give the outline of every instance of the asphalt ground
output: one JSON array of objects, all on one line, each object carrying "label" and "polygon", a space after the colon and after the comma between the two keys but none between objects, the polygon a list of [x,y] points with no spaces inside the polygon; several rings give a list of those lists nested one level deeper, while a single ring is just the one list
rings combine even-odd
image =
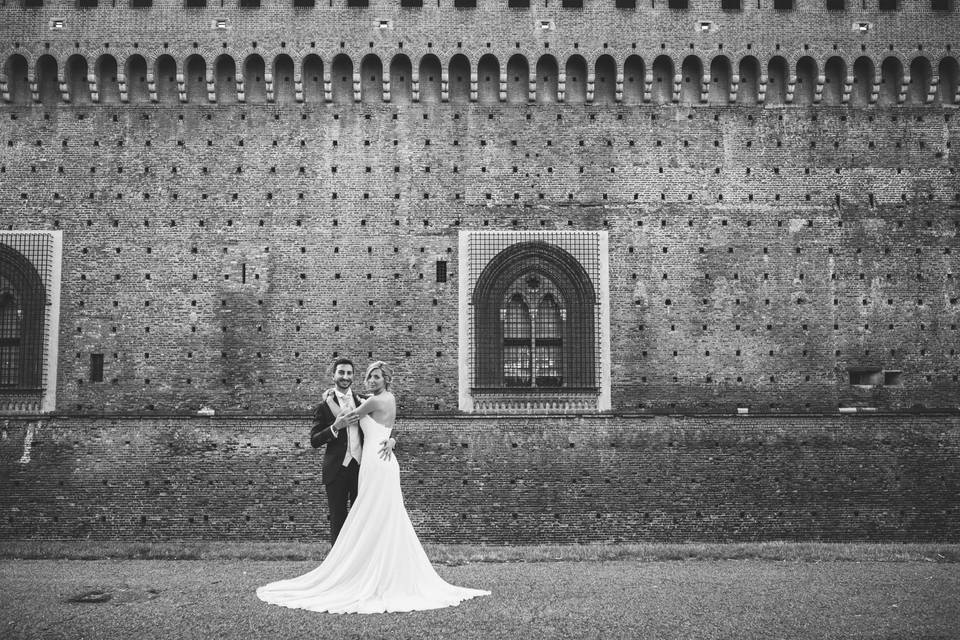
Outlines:
[{"label": "asphalt ground", "polygon": [[541,638],[760,639],[817,638],[924,639],[960,637],[960,564],[923,561],[792,561],[750,560],[491,562],[438,567],[439,574],[454,584],[491,590],[494,594],[450,608],[423,612],[364,615],[321,614],[266,605],[254,596],[257,585],[303,573],[315,567],[316,561],[184,560],[30,560],[0,559],[0,638],[15,640],[26,638],[122,640],[143,638],[186,639],[278,638],[395,639],[431,638],[536,640]]}]

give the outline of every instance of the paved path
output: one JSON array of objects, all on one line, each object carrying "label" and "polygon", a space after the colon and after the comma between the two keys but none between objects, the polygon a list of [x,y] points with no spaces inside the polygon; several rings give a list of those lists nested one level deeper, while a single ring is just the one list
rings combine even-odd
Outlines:
[{"label": "paved path", "polygon": [[591,562],[491,563],[437,567],[443,577],[456,584],[493,590],[493,596],[468,601],[455,608],[423,612],[363,616],[318,614],[262,604],[253,594],[257,585],[306,572],[315,562],[233,561],[102,561],[4,560],[0,562],[0,639],[55,638],[110,640],[141,638],[188,639],[277,638],[386,639],[425,638],[538,640],[542,638],[759,639],[801,638],[954,639],[960,636],[960,565],[919,562],[782,562],[751,560],[651,562],[627,561]]}]

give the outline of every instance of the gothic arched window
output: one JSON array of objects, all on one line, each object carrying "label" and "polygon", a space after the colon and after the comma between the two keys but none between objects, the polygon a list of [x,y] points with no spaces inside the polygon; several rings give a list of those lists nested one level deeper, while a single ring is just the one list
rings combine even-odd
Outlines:
[{"label": "gothic arched window", "polygon": [[484,411],[515,407],[535,411],[597,408],[601,375],[600,350],[600,302],[595,283],[600,273],[597,237],[570,235],[561,237],[574,253],[556,244],[538,239],[523,240],[502,236],[488,236],[498,244],[479,248],[483,266],[477,270],[469,308],[472,330],[470,392],[475,406]]},{"label": "gothic arched window", "polygon": [[35,267],[19,252],[5,245],[0,245],[0,390],[29,391],[39,391],[42,387],[45,291],[43,282]]}]

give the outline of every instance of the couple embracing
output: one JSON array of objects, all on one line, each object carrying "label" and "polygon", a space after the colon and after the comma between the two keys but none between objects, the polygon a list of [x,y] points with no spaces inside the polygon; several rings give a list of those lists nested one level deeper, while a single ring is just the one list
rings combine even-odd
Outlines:
[{"label": "couple embracing", "polygon": [[328,390],[316,412],[311,441],[314,447],[326,445],[322,476],[329,500],[332,548],[319,567],[299,577],[272,583],[256,590],[262,601],[288,607],[335,613],[369,613],[422,610],[446,607],[490,592],[449,585],[435,572],[418,539],[403,503],[398,462],[392,452],[396,442],[391,436],[396,414],[396,401],[391,389],[392,374],[385,362],[377,361],[369,365],[363,380],[371,395],[365,398],[352,392],[353,363],[341,357],[333,365],[334,389]]}]

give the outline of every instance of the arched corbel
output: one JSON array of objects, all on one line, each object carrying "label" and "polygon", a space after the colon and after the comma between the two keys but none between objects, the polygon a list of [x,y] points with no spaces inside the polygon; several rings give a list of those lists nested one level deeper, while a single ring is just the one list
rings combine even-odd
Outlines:
[{"label": "arched corbel", "polygon": [[909,86],[912,78],[909,71],[905,69],[901,82],[901,84],[898,90],[897,101],[898,104],[903,104],[905,101],[909,90]]},{"label": "arched corbel", "polygon": [[415,68],[411,70],[411,100],[416,103],[420,101],[420,91],[419,70]]},{"label": "arched corbel", "polygon": [[69,89],[65,74],[65,70],[62,67],[57,69],[57,78],[62,101],[69,104],[71,101],[69,94]]},{"label": "arched corbel", "polygon": [[705,71],[702,75],[700,85],[700,102],[704,104],[708,102],[709,98],[709,90],[711,79],[711,74]]},{"label": "arched corbel", "polygon": [[623,91],[624,75],[622,71],[618,71],[616,74],[615,95],[615,101],[619,103],[623,102]]},{"label": "arched corbel", "polygon": [[93,103],[100,103],[100,98],[97,83],[96,74],[94,71],[88,71],[87,78],[88,89]]},{"label": "arched corbel", "polygon": [[558,102],[565,102],[566,75],[565,71],[559,71],[558,74],[558,92],[557,98]]},{"label": "arched corbel", "polygon": [[305,98],[304,97],[302,74],[296,67],[294,73],[294,82],[295,100],[299,103],[303,103]]},{"label": "arched corbel", "polygon": [[739,89],[741,78],[739,74],[732,74],[730,80],[729,103],[736,103],[738,97]]},{"label": "arched corbel", "polygon": [[595,72],[588,71],[587,75],[586,84],[586,102],[591,103],[594,101],[595,91]]},{"label": "arched corbel", "polygon": [[[208,100],[211,103],[217,103],[215,85],[215,73],[213,69],[206,69],[206,80]],[[186,94],[184,93],[183,101],[186,102]]]},{"label": "arched corbel", "polygon": [[499,102],[507,102],[507,87],[508,77],[506,68],[505,66],[500,69],[499,88]]},{"label": "arched corbel", "polygon": [[536,93],[537,77],[535,72],[528,79],[528,103],[536,103]]},{"label": "arched corbel", "polygon": [[471,102],[476,102],[478,98],[478,73],[473,69],[470,74],[470,93],[469,98]]},{"label": "arched corbel", "polygon": [[237,72],[235,78],[237,97],[238,102],[245,103],[245,73]]},{"label": "arched corbel", "polygon": [[844,78],[841,97],[841,104],[847,105],[849,102],[852,91],[852,87],[855,79],[853,75],[849,75]]},{"label": "arched corbel", "polygon": [[361,73],[359,69],[354,69],[352,79],[353,94],[353,98],[354,102],[360,102],[362,98],[361,85]]},{"label": "arched corbel", "polygon": [[266,92],[266,98],[268,103],[275,103],[274,86],[274,82],[273,73],[265,68],[264,76]]},{"label": "arched corbel", "polygon": [[648,70],[645,75],[644,79],[643,102],[646,103],[650,103],[652,99],[652,87],[654,78],[652,70]]},{"label": "arched corbel", "polygon": [[449,70],[446,68],[441,68],[441,102],[449,102]]},{"label": "arched corbel", "polygon": [[118,88],[120,95],[120,99],[122,103],[129,103],[129,93],[125,71],[118,69],[117,76]]},{"label": "arched corbel", "polygon": [[932,74],[930,80],[930,82],[925,100],[925,103],[929,104],[933,102],[935,98],[938,88],[940,80],[940,76],[937,74]]},{"label": "arched corbel", "polygon": [[3,101],[8,103],[12,101],[7,78],[6,73],[4,72],[2,67],[0,67],[0,96],[2,96]]},{"label": "arched corbel", "polygon": [[389,73],[382,75],[382,100],[385,102],[391,102],[391,81]]},{"label": "arched corbel", "polygon": [[331,65],[324,65],[323,70],[323,82],[324,100],[327,104],[333,102],[332,83],[332,72]]},{"label": "arched corbel", "polygon": [[769,79],[768,75],[761,73],[758,80],[757,99],[758,104],[762,104],[765,103],[766,94],[768,85]]},{"label": "arched corbel", "polygon": [[826,79],[824,74],[819,74],[816,79],[816,82],[814,98],[814,104],[818,104],[821,102],[825,83]]},{"label": "arched corbel", "polygon": [[40,102],[39,85],[36,78],[35,74],[32,69],[28,69],[28,81],[31,93],[31,97],[33,102],[39,104]]},{"label": "arched corbel", "polygon": [[672,102],[677,103],[680,101],[681,90],[682,84],[682,74],[675,74],[673,81]]},{"label": "arched corbel", "polygon": [[146,75],[147,87],[150,101],[153,103],[159,102],[156,84],[156,78],[153,70],[152,65],[148,65]]},{"label": "arched corbel", "polygon": [[795,74],[791,74],[788,76],[786,92],[785,103],[789,104],[793,103],[795,93],[796,81],[797,78]]},{"label": "arched corbel", "polygon": [[869,99],[869,104],[876,104],[879,96],[881,81],[882,83],[882,76],[880,70],[876,70],[873,82]]}]

